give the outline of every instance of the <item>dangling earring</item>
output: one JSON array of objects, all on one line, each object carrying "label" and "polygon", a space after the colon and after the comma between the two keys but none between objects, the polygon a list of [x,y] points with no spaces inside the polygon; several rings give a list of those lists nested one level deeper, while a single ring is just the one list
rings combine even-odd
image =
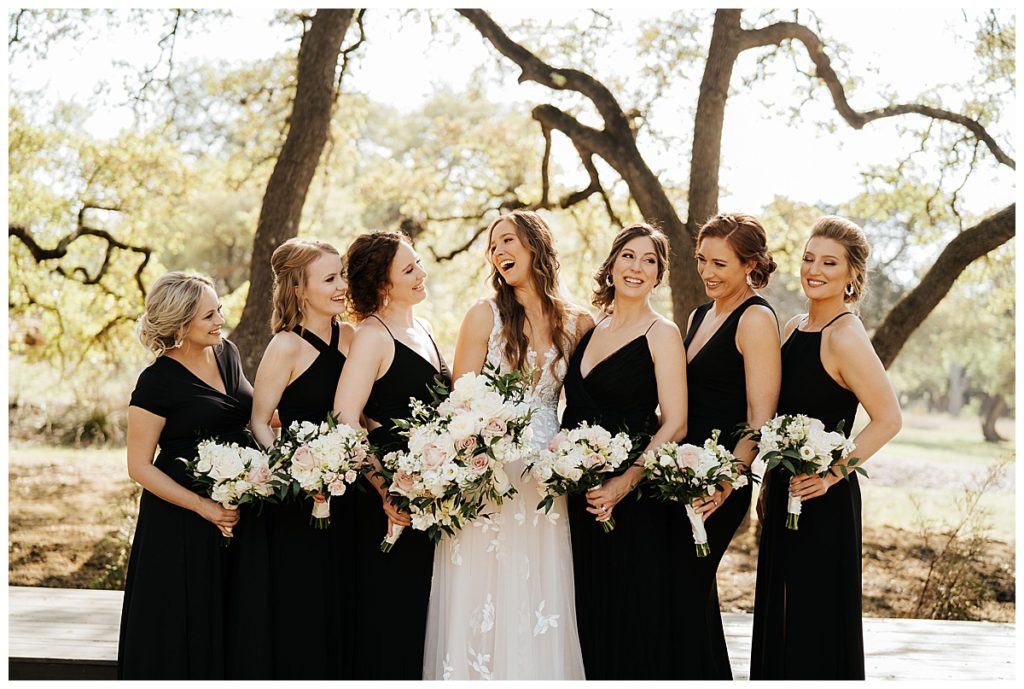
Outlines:
[{"label": "dangling earring", "polygon": [[852,297],[854,294],[854,287],[852,282],[848,283],[844,289],[844,292],[847,297]]},{"label": "dangling earring", "polygon": [[500,274],[496,274],[497,282],[498,280],[499,285],[503,285],[506,283],[505,282],[503,278]]},{"label": "dangling earring", "polygon": [[177,349],[182,347],[184,343],[184,339],[176,336],[173,348]]},{"label": "dangling earring", "polygon": [[747,283],[749,287],[754,288],[753,281],[752,283],[751,273],[748,272],[746,275],[746,283]]},{"label": "dangling earring", "polygon": [[610,287],[614,286],[612,277],[610,273],[610,272],[605,274],[605,282],[606,286]]},{"label": "dangling earring", "polygon": [[389,305],[390,301],[389,295],[385,295],[383,299],[383,305],[385,308]]}]

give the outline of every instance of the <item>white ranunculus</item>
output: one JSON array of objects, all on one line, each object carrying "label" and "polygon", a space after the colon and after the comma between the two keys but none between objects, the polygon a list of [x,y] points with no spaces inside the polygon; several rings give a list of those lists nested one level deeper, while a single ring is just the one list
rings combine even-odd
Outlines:
[{"label": "white ranunculus", "polygon": [[805,444],[800,447],[799,452],[802,460],[808,461],[813,460],[816,454],[815,449],[810,446]]}]

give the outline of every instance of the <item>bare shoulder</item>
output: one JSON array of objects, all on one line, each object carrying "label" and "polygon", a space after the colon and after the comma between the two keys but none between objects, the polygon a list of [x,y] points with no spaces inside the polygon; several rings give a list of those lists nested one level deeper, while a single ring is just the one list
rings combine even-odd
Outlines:
[{"label": "bare shoulder", "polygon": [[681,332],[677,324],[673,321],[659,314],[659,318],[654,323],[648,332],[648,338],[657,341],[670,341],[676,339],[681,339]]},{"label": "bare shoulder", "polygon": [[367,318],[355,328],[352,344],[353,347],[374,346],[379,346],[384,345],[391,341],[391,336],[383,324],[375,318]]},{"label": "bare shoulder", "polygon": [[844,360],[861,358],[869,353],[873,356],[877,356],[864,326],[859,317],[841,317],[824,331],[823,344],[831,353]]},{"label": "bare shoulder", "polygon": [[798,314],[790,319],[784,326],[784,339],[787,339],[798,326],[806,317],[806,314]]},{"label": "bare shoulder", "polygon": [[355,335],[356,330],[354,326],[347,322],[340,322],[339,350],[344,351],[350,347]]},{"label": "bare shoulder", "polygon": [[748,307],[740,317],[738,327],[741,330],[748,330],[760,332],[764,329],[771,329],[777,333],[778,325],[775,313],[768,307],[760,304],[755,304]]},{"label": "bare shoulder", "polygon": [[461,329],[477,339],[486,338],[489,336],[494,324],[494,312],[490,303],[490,299],[483,298],[478,300],[469,308],[464,317]]},{"label": "bare shoulder", "polygon": [[291,357],[297,354],[301,351],[304,341],[300,336],[293,332],[289,331],[280,331],[273,336],[265,351],[264,357],[270,356],[275,357]]},{"label": "bare shoulder", "polygon": [[574,305],[573,314],[575,320],[577,336],[581,336],[592,330],[595,326],[595,320],[590,312],[580,307]]}]

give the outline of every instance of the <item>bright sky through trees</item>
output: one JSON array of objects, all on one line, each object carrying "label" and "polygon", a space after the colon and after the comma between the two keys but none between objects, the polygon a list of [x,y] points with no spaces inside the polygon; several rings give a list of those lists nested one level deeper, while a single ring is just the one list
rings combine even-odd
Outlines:
[{"label": "bright sky through trees", "polygon": [[[915,123],[893,119],[872,123],[857,133],[842,122],[823,92],[802,107],[803,118],[795,123],[777,112],[801,101],[796,93],[806,82],[787,57],[776,59],[771,75],[750,89],[737,88],[727,107],[723,152],[721,209],[757,211],[778,194],[809,202],[841,202],[861,190],[859,173],[869,162],[892,161],[916,148],[916,142],[899,134],[899,127]],[[975,12],[956,9],[888,9],[882,10],[818,9],[824,32],[849,48],[841,52],[832,45],[833,57],[846,61],[842,73],[860,79],[850,93],[853,106],[865,109],[882,105],[887,91],[909,101],[936,84],[965,82],[976,68],[968,40],[974,29]],[[368,41],[353,58],[344,88],[365,93],[372,100],[410,111],[423,103],[435,88],[463,89],[480,66],[490,75],[497,74],[498,56],[467,23],[454,15],[449,21],[457,34],[433,38],[425,14],[398,22],[395,14],[375,9],[366,15]],[[132,109],[113,105],[128,99],[121,84],[142,66],[159,64],[158,42],[164,25],[162,16],[145,32],[129,26],[57,45],[26,71],[30,55],[19,55],[8,70],[12,88],[40,91],[48,101],[71,100],[93,108],[86,127],[97,137],[113,136],[120,128],[132,126]],[[179,36],[175,48],[176,69],[186,69],[190,61],[222,60],[231,65],[297,49],[296,26],[272,25],[274,9],[236,10],[233,17],[211,22],[207,29]],[[692,67],[688,80],[655,104],[658,126],[682,138],[678,150],[645,150],[650,164],[661,174],[681,183],[688,171],[690,117],[702,66]],[[980,169],[962,193],[963,207],[979,213],[1005,202],[1005,192],[997,180],[996,164],[984,156]],[[506,76],[501,84],[489,83],[488,96],[497,101],[522,103],[526,110],[545,96],[541,87],[516,84],[514,76]],[[628,80],[634,68],[626,39],[608,47],[593,71],[602,80],[613,73]],[[524,18],[540,19],[539,11],[492,10],[496,20],[509,31]],[[566,169],[577,170],[576,154],[563,137],[555,135],[555,156],[562,155]],[[668,13],[668,9],[646,8],[630,16],[621,8],[613,16],[627,26],[634,19]],[[738,61],[732,83],[754,72],[754,50]],[[555,22],[568,22],[585,10],[561,10],[543,15]],[[997,136],[1010,130],[1014,120],[1011,102],[1002,123],[991,128]],[[948,108],[959,110],[956,91],[939,90]],[[110,90],[102,100],[92,96],[103,81]],[[824,131],[821,123],[835,124],[836,132]],[[755,22],[759,10],[749,10],[749,22]],[[114,67],[115,60],[128,63],[126,67]],[[678,112],[678,129],[671,125]],[[107,27],[101,19],[92,26]]]}]

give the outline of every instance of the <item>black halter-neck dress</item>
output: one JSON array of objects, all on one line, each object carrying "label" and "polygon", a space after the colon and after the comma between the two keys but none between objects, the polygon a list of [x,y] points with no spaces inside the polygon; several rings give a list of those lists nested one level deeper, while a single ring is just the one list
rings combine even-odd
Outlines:
[{"label": "black halter-neck dress", "polygon": [[[377,490],[361,477],[362,489],[356,492],[357,543],[356,600],[356,630],[355,679],[366,680],[372,679],[417,680],[422,678],[426,623],[431,583],[434,547],[424,532],[406,527],[390,553],[381,553],[379,546],[387,531],[387,520]],[[431,363],[393,336],[394,356],[391,366],[373,385],[364,409],[365,416],[381,424],[369,434],[369,442],[378,449],[379,455],[407,449],[407,439],[399,433],[392,420],[410,417],[410,397],[431,403],[430,387],[440,382],[451,389],[451,373],[434,343],[440,365],[440,372]]]},{"label": "black halter-neck dress", "polygon": [[[860,489],[856,473],[832,486],[824,495],[803,502],[798,531],[785,529],[789,476],[780,466],[767,478],[765,513],[759,548],[750,679],[787,679],[852,680],[865,678],[861,605],[861,550],[862,534]],[[859,403],[853,392],[840,386],[827,372],[820,359],[822,331],[849,312],[844,312],[814,333],[795,329],[782,347],[782,383],[778,408],[778,414],[803,414],[820,419],[831,432],[843,421],[843,433],[849,437]]]},{"label": "black halter-neck dress", "polygon": [[[331,497],[331,524],[326,530],[311,526],[312,500],[301,493],[294,501],[268,507],[270,526],[270,555],[273,679],[348,679],[352,676],[355,629],[352,625],[355,595],[354,576],[355,491],[351,488],[345,495]],[[297,326],[293,331],[318,350],[318,355],[311,365],[285,388],[277,406],[283,429],[295,421],[323,422],[332,410],[337,385],[346,358],[339,350],[340,324],[333,322],[330,342],[325,342],[309,331]]]},{"label": "black halter-neck dress", "polygon": [[[677,553],[681,585],[686,598],[687,622],[684,632],[686,637],[682,652],[690,679],[731,679],[732,675],[721,617],[716,578],[718,567],[732,538],[750,508],[752,486],[733,491],[727,500],[704,522],[711,552],[707,557],[697,558],[690,531]],[[739,320],[747,309],[754,305],[771,306],[762,297],[754,295],[738,306],[687,364],[688,408],[687,435],[684,442],[700,446],[711,436],[714,429],[722,431],[718,441],[731,451],[739,440],[738,426],[747,421],[747,398],[744,360],[735,343]],[[689,348],[696,332],[715,302],[707,302],[696,310],[683,344]]]},{"label": "black halter-neck dress", "polygon": [[[614,531],[606,533],[587,510],[585,495],[570,495],[567,506],[572,546],[577,624],[587,680],[618,680],[677,679],[685,676],[678,650],[679,628],[684,625],[670,553],[690,530],[680,507],[646,497],[638,499],[635,489],[616,505],[613,512],[616,523]],[[657,430],[658,388],[646,332],[598,362],[584,378],[580,366],[594,330],[584,335],[570,359],[564,383],[566,405],[560,425],[569,430],[584,422],[601,426],[613,433],[625,430],[643,447]]]}]

